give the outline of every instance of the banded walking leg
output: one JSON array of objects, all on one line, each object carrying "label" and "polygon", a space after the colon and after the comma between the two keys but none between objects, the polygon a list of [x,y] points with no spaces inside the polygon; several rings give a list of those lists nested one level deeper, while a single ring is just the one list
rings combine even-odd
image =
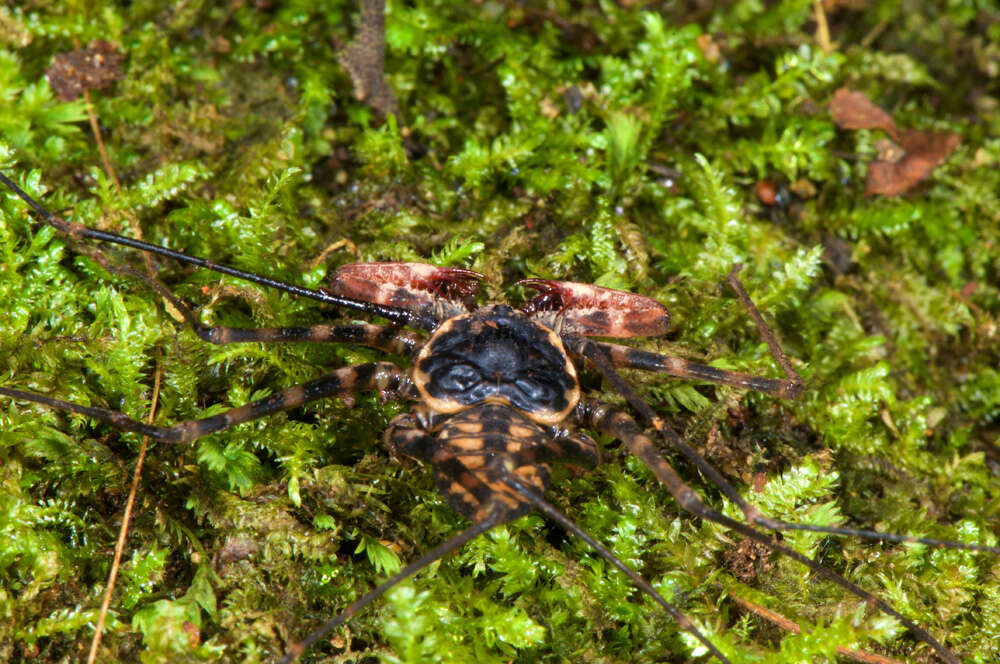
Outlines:
[{"label": "banded walking leg", "polygon": [[86,416],[105,423],[119,430],[135,432],[163,442],[182,444],[223,429],[277,412],[290,409],[321,398],[346,395],[356,391],[378,391],[389,396],[409,396],[412,386],[407,373],[392,363],[378,362],[342,368],[319,378],[286,389],[264,398],[210,417],[184,421],[169,427],[149,425],[132,419],[120,412],[77,404],[21,390],[0,387],[0,395],[36,403]]},{"label": "banded walking leg", "polygon": [[623,442],[631,453],[639,457],[669,491],[684,510],[698,517],[712,521],[732,530],[802,564],[812,571],[823,576],[861,599],[866,603],[899,620],[915,637],[931,646],[943,660],[951,664],[960,664],[958,658],[924,629],[904,616],[885,601],[851,582],[839,574],[782,543],[777,536],[761,533],[746,523],[737,521],[706,505],[676,472],[628,413],[613,405],[591,400],[580,401],[574,412],[574,418],[583,426],[590,426],[605,434],[614,436]]},{"label": "banded walking leg", "polygon": [[634,390],[616,372],[605,345],[580,337],[565,335],[563,339],[569,349],[591,361],[610,384],[619,392],[641,417],[713,482],[723,494],[738,506],[749,524],[776,531],[794,530],[823,533],[840,536],[855,536],[878,541],[920,543],[936,547],[976,551],[1000,555],[1000,547],[966,543],[870,530],[823,526],[782,521],[762,514],[756,507],[747,502],[727,480],[693,448],[682,440],[678,434],[642,400]]},{"label": "banded walking leg", "polygon": [[698,363],[679,357],[663,355],[618,344],[597,343],[605,351],[616,368],[636,369],[653,372],[663,373],[680,378],[703,381],[757,391],[784,398],[792,398],[798,395],[802,389],[801,380],[768,378],[714,367]]},{"label": "banded walking leg", "polygon": [[774,333],[768,326],[737,276],[743,265],[736,264],[727,276],[727,281],[737,295],[767,346],[770,353],[785,375],[785,379],[773,379],[709,366],[677,357],[663,355],[616,344],[604,343],[596,344],[606,352],[615,367],[636,369],[664,373],[681,378],[704,381],[758,391],[789,399],[799,397],[804,387],[803,380],[785,354]]},{"label": "banded walking leg", "polygon": [[[203,325],[188,305],[153,276],[127,265],[114,264],[99,248],[77,245],[74,250],[93,260],[110,273],[137,279],[166,299],[201,339],[214,344],[253,342],[339,342],[354,343],[409,357],[424,340],[416,333],[402,329],[397,325],[383,325],[365,324],[298,326],[271,328],[238,328]],[[1,174],[0,179],[25,200],[49,223],[72,239],[92,237],[115,242],[116,235],[97,231],[54,216]],[[148,250],[150,245],[138,241],[137,248]],[[167,254],[175,258],[179,256]]]},{"label": "banded walking leg", "polygon": [[293,326],[270,328],[240,328],[206,325],[200,321],[191,308],[157,279],[130,267],[112,265],[102,252],[91,250],[86,253],[109,271],[133,277],[142,281],[168,301],[202,340],[217,345],[233,343],[264,342],[282,343],[309,342],[315,343],[332,342],[355,343],[410,358],[424,341],[420,335],[396,325],[380,325],[365,323],[337,325],[323,324],[311,326]]},{"label": "banded walking leg", "polygon": [[415,350],[423,343],[423,339],[416,333],[391,325],[380,325],[365,323],[338,325],[321,324],[312,326],[298,326],[270,328],[238,328],[219,326],[207,326],[199,324],[194,330],[202,340],[215,344],[254,342],[272,342],[281,343],[304,342],[338,342],[359,344],[402,356],[411,357]]},{"label": "banded walking leg", "polygon": [[404,329],[397,325],[380,325],[365,323],[337,325],[321,324],[310,326],[293,326],[270,328],[240,328],[206,325],[200,322],[190,307],[157,280],[130,268],[116,267],[117,271],[126,273],[143,281],[167,300],[181,314],[185,321],[202,340],[216,345],[253,342],[294,343],[299,342],[308,343],[339,342],[359,344],[410,358],[423,342],[422,337],[414,332]]}]

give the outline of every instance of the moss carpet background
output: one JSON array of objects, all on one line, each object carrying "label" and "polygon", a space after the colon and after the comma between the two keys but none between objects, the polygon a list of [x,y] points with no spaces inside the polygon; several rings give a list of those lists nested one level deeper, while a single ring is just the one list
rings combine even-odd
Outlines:
[{"label": "moss carpet background", "polygon": [[[630,382],[757,505],[779,518],[995,544],[1000,497],[998,330],[1000,247],[1000,7],[990,2],[881,0],[822,3],[827,39],[814,2],[388,2],[385,77],[398,99],[399,116],[388,120],[360,101],[337,55],[357,32],[359,8],[347,2],[98,2],[32,2],[0,8],[0,169],[68,217],[272,276],[316,288],[338,264],[362,260],[414,260],[472,268],[488,276],[484,299],[520,301],[517,278],[561,278],[635,290],[668,304],[675,331],[640,346],[740,370],[780,375],[744,311],[722,283],[733,263],[808,383],[806,395],[794,402],[630,372]],[[420,465],[388,456],[379,434],[403,406],[362,395],[353,403],[323,402],[176,447],[155,444],[148,454],[100,661],[266,661],[407,561],[463,528]],[[135,281],[108,274],[49,230],[32,225],[21,204],[4,191],[0,205],[0,383],[147,417],[155,372],[162,374],[157,423],[210,415],[378,353],[349,346],[207,346],[179,323],[160,298]],[[701,654],[696,643],[583,546],[534,515],[483,537],[378,603],[304,658],[316,662],[685,662]],[[606,464],[593,473],[560,473],[549,497],[692,616],[733,662],[833,662],[835,645],[864,649],[907,662],[932,661],[929,649],[851,597],[780,558],[753,564],[728,532],[684,516],[665,490],[612,440],[603,440]],[[0,655],[6,661],[82,661],[89,647],[140,440],[75,417],[3,399],[0,405]],[[1000,658],[1000,564],[991,556],[794,533],[786,541],[889,601],[972,663]],[[960,145],[928,178],[897,197],[865,196],[866,167],[884,148],[885,131],[837,129],[826,110],[836,90],[846,86],[867,95],[902,127],[959,133]],[[157,275],[208,323],[271,326],[351,319],[308,302],[156,260]],[[84,101],[60,102],[44,77],[53,57],[104,38],[124,57],[122,79],[92,95],[93,111],[120,186],[105,172]],[[776,610],[806,629],[795,637],[749,612],[733,596]],[[686,463],[678,469],[716,506],[735,513]],[[112,258],[146,269],[139,255],[107,249]],[[595,376],[585,375],[585,386],[613,401]],[[761,202],[769,184],[778,190],[777,205]]]}]

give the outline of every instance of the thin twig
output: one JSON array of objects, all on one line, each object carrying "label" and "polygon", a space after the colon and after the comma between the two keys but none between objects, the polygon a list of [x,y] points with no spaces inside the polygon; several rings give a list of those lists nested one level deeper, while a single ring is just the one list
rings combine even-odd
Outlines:
[{"label": "thin twig", "polygon": [[[796,634],[801,634],[801,627],[795,622],[777,612],[730,593],[729,598],[751,613],[772,623],[784,630]],[[842,656],[866,664],[902,664],[900,661],[881,655],[865,651],[852,649],[836,645],[836,652]]]},{"label": "thin twig", "polygon": [[[99,126],[89,90],[84,89],[83,93],[86,104],[90,125],[107,175],[112,181],[117,193],[121,193],[121,186],[100,133]],[[144,240],[142,230],[134,214],[126,210],[125,215],[128,219],[132,229],[138,239]],[[151,258],[148,254],[142,254],[150,276],[156,278]]]},{"label": "thin twig", "polygon": [[[109,610],[112,595],[116,580],[128,530],[134,501],[149,440],[149,436],[143,436],[130,490],[126,505],[104,596],[87,660],[87,664],[94,664],[101,639],[106,616]],[[154,386],[148,421],[151,426],[155,417],[161,381],[161,365],[157,362],[154,380]]]},{"label": "thin twig", "polygon": [[824,54],[829,54],[833,49],[830,38],[829,28],[825,11],[823,4],[823,0],[814,0],[813,3],[815,15],[815,20],[817,25],[815,37],[819,46]]},{"label": "thin twig", "polygon": [[116,188],[120,191],[120,184],[110,161],[108,153],[101,137],[99,127],[91,98],[88,90],[85,88],[83,92],[86,103],[90,124],[105,170],[114,183]]}]

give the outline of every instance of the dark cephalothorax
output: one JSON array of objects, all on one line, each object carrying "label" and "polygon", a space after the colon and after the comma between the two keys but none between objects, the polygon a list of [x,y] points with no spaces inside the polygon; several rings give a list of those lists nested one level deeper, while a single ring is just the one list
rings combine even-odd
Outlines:
[{"label": "dark cephalothorax", "polygon": [[448,319],[438,327],[416,357],[412,371],[413,380],[424,402],[440,413],[456,413],[480,403],[488,402],[501,403],[519,411],[532,420],[542,424],[554,424],[563,421],[579,400],[580,390],[574,365],[570,360],[558,335],[550,329],[533,321],[526,315],[506,305],[490,305],[473,312]]},{"label": "dark cephalothorax", "polygon": [[[385,318],[390,324],[365,323],[254,329],[208,326],[155,278],[127,267],[112,265],[98,250],[87,253],[110,270],[137,277],[169,301],[201,339],[214,344],[245,342],[338,342],[360,344],[412,359],[408,367],[376,362],[340,368],[312,380],[214,416],[163,427],[137,422],[120,413],[11,388],[0,388],[0,394],[91,417],[120,430],[133,431],[164,442],[185,443],[215,431],[320,399],[370,390],[414,405],[391,422],[385,436],[393,449],[427,463],[449,504],[474,525],[417,559],[288,649],[281,661],[288,662],[402,580],[492,528],[537,509],[586,542],[659,605],[721,663],[730,661],[694,622],[666,600],[648,582],[544,499],[554,463],[591,467],[599,463],[599,447],[583,430],[617,438],[653,472],[687,512],[727,527],[759,545],[793,559],[899,621],[948,663],[958,664],[958,658],[930,634],[884,601],[783,543],[774,531],[799,530],[864,537],[885,542],[914,542],[1000,554],[999,548],[870,531],[783,522],[763,515],[672,430],[617,372],[625,367],[756,390],[784,398],[797,397],[804,385],[733,271],[728,279],[786,377],[779,379],[749,375],[593,339],[663,335],[670,318],[661,303],[641,295],[572,282],[530,279],[521,284],[540,291],[519,309],[503,304],[476,305],[480,275],[471,271],[413,263],[361,263],[340,267],[327,288],[315,290],[296,286],[111,233],[96,230],[53,216],[5,175],[0,178],[46,222],[75,240],[98,240],[128,246],[339,307]],[[732,519],[704,503],[667,462],[647,430],[688,459],[743,511],[744,521]],[[577,378],[579,365],[595,368],[638,417],[643,426],[624,408],[585,396]]]}]

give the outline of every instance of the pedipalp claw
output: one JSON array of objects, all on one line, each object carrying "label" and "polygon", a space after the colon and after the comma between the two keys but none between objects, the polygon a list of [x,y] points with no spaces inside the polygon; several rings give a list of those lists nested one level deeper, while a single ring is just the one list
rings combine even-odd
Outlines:
[{"label": "pedipalp claw", "polygon": [[526,301],[522,308],[525,313],[532,316],[553,313],[561,318],[565,330],[587,336],[619,337],[660,336],[668,332],[670,316],[665,307],[655,299],[626,291],[573,282],[531,278],[516,283],[537,290],[538,294]]}]

